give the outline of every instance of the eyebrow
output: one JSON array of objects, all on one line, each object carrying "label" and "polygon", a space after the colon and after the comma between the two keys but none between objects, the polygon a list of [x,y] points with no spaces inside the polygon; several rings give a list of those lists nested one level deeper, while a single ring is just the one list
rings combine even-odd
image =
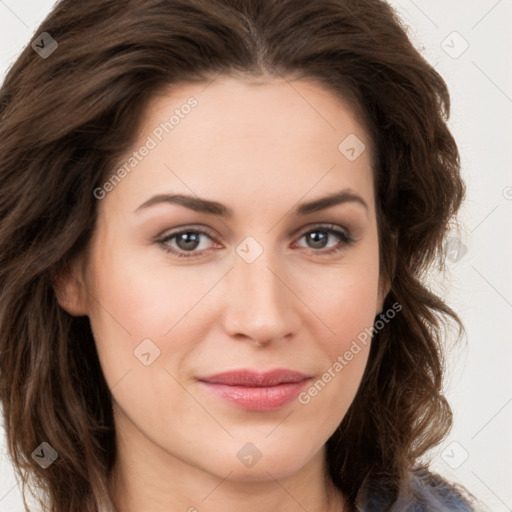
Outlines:
[{"label": "eyebrow", "polygon": [[[152,197],[137,208],[135,212],[146,209],[157,204],[177,204],[198,212],[230,218],[234,216],[232,209],[218,202],[192,196],[181,194],[160,194]],[[345,189],[340,191],[318,199],[308,202],[299,204],[294,212],[298,216],[305,216],[331,207],[340,204],[354,202],[361,205],[367,210],[370,210],[364,199],[353,191],[349,189]]]}]

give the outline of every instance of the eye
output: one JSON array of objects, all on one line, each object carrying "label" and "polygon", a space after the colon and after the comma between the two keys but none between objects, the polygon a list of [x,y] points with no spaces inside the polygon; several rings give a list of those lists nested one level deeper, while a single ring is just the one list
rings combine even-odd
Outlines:
[{"label": "eye", "polygon": [[[165,251],[173,254],[179,257],[196,257],[200,256],[209,249],[207,240],[214,241],[214,235],[207,230],[190,227],[166,234],[155,242],[163,247]],[[317,226],[303,233],[299,240],[304,238],[309,245],[309,249],[314,253],[322,255],[328,255],[340,252],[355,241],[346,230],[335,225],[329,225],[325,226]],[[328,241],[333,238],[339,240],[329,247]]]},{"label": "eye", "polygon": [[[299,240],[304,238],[309,245],[309,249],[313,249],[313,252],[325,255],[335,254],[341,251],[351,244],[355,242],[348,232],[334,225],[329,225],[325,226],[318,226],[303,233]],[[329,247],[328,246],[329,238],[333,239],[333,236],[339,240]]]},{"label": "eye", "polygon": [[181,257],[194,257],[208,249],[207,247],[201,247],[202,239],[206,238],[212,240],[212,236],[207,231],[191,228],[182,229],[182,230],[167,234],[166,236],[156,241],[167,251]]}]

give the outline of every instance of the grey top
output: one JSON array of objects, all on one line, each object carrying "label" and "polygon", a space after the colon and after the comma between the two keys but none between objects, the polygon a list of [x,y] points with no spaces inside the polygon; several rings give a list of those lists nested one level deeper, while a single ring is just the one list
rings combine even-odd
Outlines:
[{"label": "grey top", "polygon": [[385,487],[378,483],[370,484],[360,492],[358,512],[381,512],[391,505],[390,512],[481,512],[471,506],[456,488],[443,480],[438,476],[425,470],[419,470],[411,474],[411,483],[408,493],[400,496],[398,500],[392,504]]}]

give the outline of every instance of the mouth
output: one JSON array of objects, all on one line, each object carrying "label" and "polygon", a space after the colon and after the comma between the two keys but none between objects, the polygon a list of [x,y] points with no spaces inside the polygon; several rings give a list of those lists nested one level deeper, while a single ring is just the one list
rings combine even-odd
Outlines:
[{"label": "mouth", "polygon": [[263,372],[241,369],[198,378],[199,382],[212,394],[236,407],[251,411],[270,411],[278,409],[293,401],[310,380],[312,377],[303,373],[291,370],[281,369]]}]

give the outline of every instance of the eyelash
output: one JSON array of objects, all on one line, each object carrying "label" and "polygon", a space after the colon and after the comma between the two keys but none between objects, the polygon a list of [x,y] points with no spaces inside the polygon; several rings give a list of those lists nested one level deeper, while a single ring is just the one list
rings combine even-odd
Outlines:
[{"label": "eyelash", "polygon": [[[322,231],[338,237],[341,241],[339,244],[332,248],[325,250],[318,250],[310,249],[313,253],[317,253],[323,256],[328,256],[337,254],[356,241],[351,235],[331,224],[329,225],[322,225],[316,226],[302,233],[299,240],[306,235],[316,231]],[[205,235],[214,241],[214,238],[208,230],[202,229],[196,229],[189,227],[169,234],[162,238],[155,240],[167,253],[171,253],[181,258],[192,258],[201,256],[206,250],[200,252],[190,251],[188,255],[186,251],[181,251],[171,247],[166,243],[182,234],[188,233],[192,233]]]}]

